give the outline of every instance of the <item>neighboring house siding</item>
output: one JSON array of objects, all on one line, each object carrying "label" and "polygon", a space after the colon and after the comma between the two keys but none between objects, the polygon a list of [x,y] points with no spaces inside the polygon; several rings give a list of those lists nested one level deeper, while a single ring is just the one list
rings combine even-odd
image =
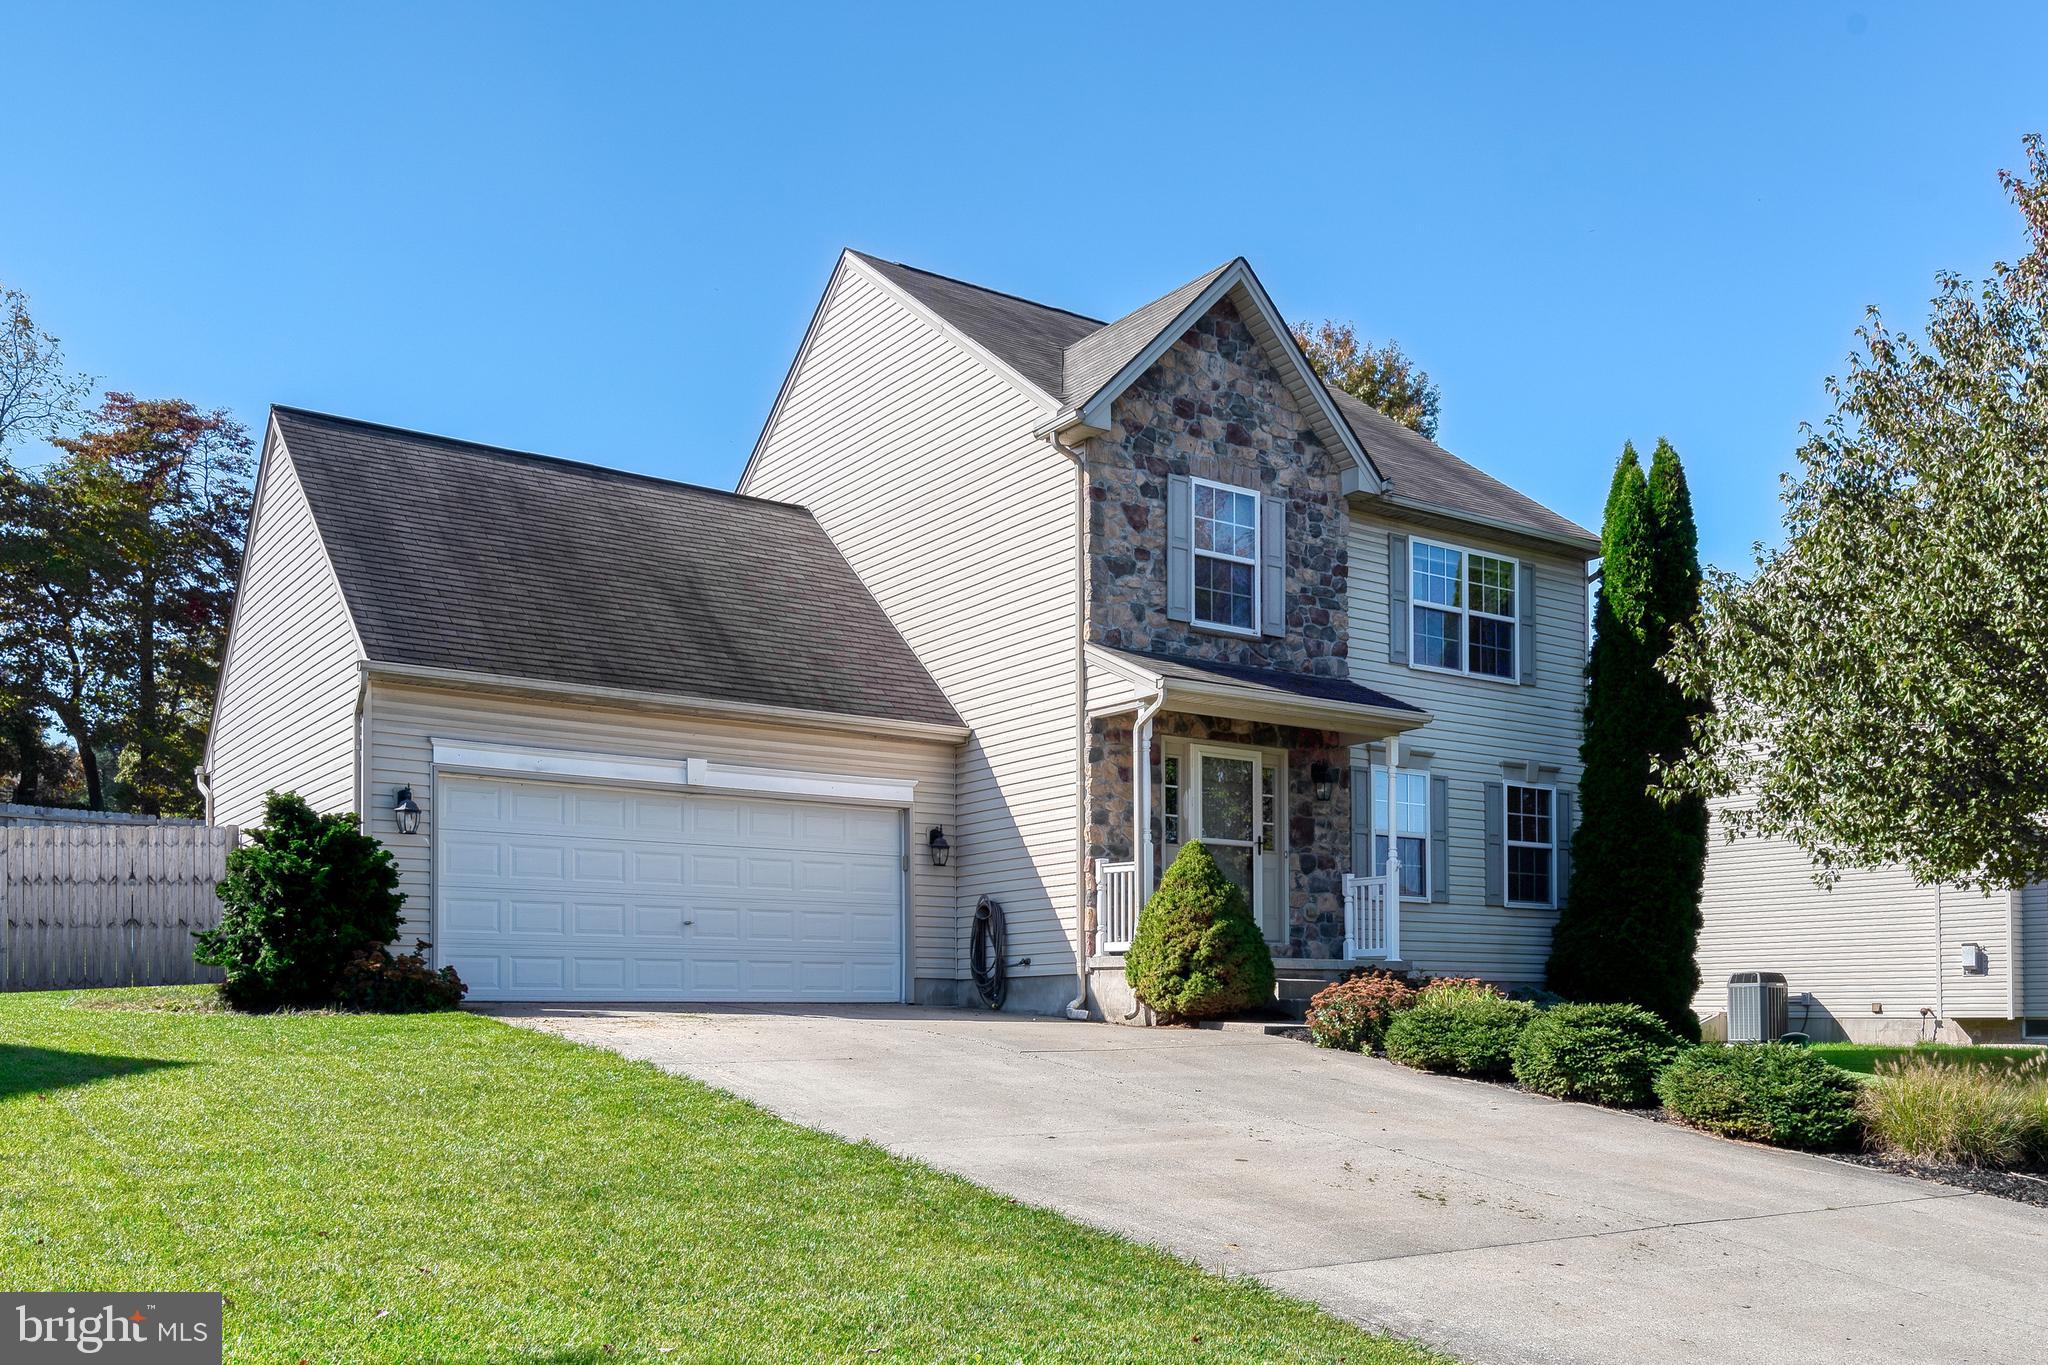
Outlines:
[{"label": "neighboring house siding", "polygon": [[[2011,896],[1918,885],[1902,867],[1849,872],[1827,890],[1813,883],[1811,861],[1796,845],[1782,838],[1746,837],[1727,842],[1718,806],[1710,836],[1699,960],[1703,982],[1694,1006],[1704,1014],[1726,1008],[1728,976],[1738,971],[1782,971],[1792,996],[1791,1025],[1824,1036],[1870,1038],[1933,1036],[1931,1010],[1948,1019],[2009,1019],[2015,962]],[[1985,950],[1988,972],[1965,974],[1959,956],[1968,942]],[[1810,1012],[1797,1003],[1803,992],[1815,997]]]},{"label": "neighboring house siding", "polygon": [[948,825],[959,892],[949,952],[921,960],[920,970],[964,979],[973,906],[984,893],[1004,905],[1008,929],[1013,976],[1072,974],[1076,847],[1074,475],[1070,464],[1030,431],[1043,414],[1007,380],[876,283],[862,268],[848,263],[826,300],[740,491],[802,504],[812,511],[974,734],[959,751],[957,822]]},{"label": "neighboring house siding", "polygon": [[2048,1019],[2048,884],[2036,884],[2022,891],[2021,940],[2017,953],[2022,971],[2021,994],[2021,1013],[2031,1019]]},{"label": "neighboring house siding", "polygon": [[322,812],[355,807],[355,710],[359,687],[359,648],[351,619],[286,448],[273,443],[265,466],[242,577],[208,757],[213,793],[212,818],[218,823],[246,826],[260,822],[265,793],[272,788],[296,791]]},{"label": "neighboring house siding", "polygon": [[[369,830],[391,847],[401,867],[401,888],[407,896],[401,942],[433,937],[431,843],[435,802],[431,740],[465,740],[646,757],[699,757],[733,765],[913,779],[917,782],[911,814],[911,952],[914,975],[929,976],[951,966],[955,933],[953,869],[934,869],[920,849],[921,830],[954,821],[954,745],[939,742],[889,739],[784,725],[724,721],[660,710],[550,701],[469,690],[449,690],[373,681],[370,696]],[[393,793],[409,785],[424,814],[414,836],[398,835],[388,815]]]},{"label": "neighboring house siding", "polygon": [[[1426,751],[1428,772],[1448,778],[1448,903],[1403,902],[1401,922],[1402,955],[1421,971],[1475,974],[1504,981],[1530,983],[1543,981],[1556,911],[1487,906],[1486,784],[1503,781],[1503,764],[1538,764],[1543,782],[1575,797],[1579,778],[1587,615],[1584,562],[1572,556],[1532,549],[1483,530],[1461,531],[1425,526],[1353,504],[1349,535],[1350,677],[1431,712],[1432,722],[1401,737],[1402,768],[1424,766],[1416,756]],[[1393,534],[1414,535],[1513,558],[1535,569],[1536,680],[1525,685],[1431,672],[1389,662],[1389,547]],[[1376,761],[1377,749],[1354,750],[1354,762]]]}]

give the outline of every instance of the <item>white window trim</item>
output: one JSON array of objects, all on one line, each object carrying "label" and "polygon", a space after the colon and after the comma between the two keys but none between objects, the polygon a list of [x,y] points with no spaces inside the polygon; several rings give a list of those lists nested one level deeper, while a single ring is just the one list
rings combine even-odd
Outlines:
[{"label": "white window trim", "polygon": [[2048,1041],[2048,1017],[2027,1017],[2021,1019],[2021,1036],[2024,1041]]},{"label": "white window trim", "polygon": [[[1422,876],[1422,892],[1418,895],[1400,894],[1399,900],[1410,903],[1428,903],[1432,893],[1430,855],[1435,832],[1433,826],[1433,802],[1429,793],[1430,772],[1426,769],[1405,767],[1397,770],[1399,774],[1423,779],[1425,788],[1423,808],[1423,855],[1419,865]],[[1379,836],[1378,817],[1380,810],[1385,809],[1390,850],[1397,850],[1397,840],[1402,837],[1415,838],[1413,833],[1402,835],[1396,833],[1394,815],[1394,783],[1387,779],[1388,769],[1383,763],[1375,763],[1369,768],[1375,818],[1371,836],[1375,839]]]},{"label": "white window trim", "polygon": [[[1195,543],[1196,514],[1191,490],[1189,514],[1190,576],[1190,622],[1199,629],[1251,638],[1260,637],[1261,603],[1262,495],[1256,490],[1191,476],[1191,489],[1203,487],[1251,497],[1253,504],[1252,520],[1253,552],[1250,559],[1200,548]],[[1194,604],[1198,601],[1195,566],[1203,556],[1229,563],[1247,565],[1251,571],[1252,597],[1252,624],[1249,628],[1203,619]]]},{"label": "white window trim", "polygon": [[[1503,904],[1510,908],[1557,909],[1558,877],[1558,789],[1552,784],[1506,781],[1502,785],[1502,883]],[[1508,813],[1508,793],[1515,789],[1535,790],[1550,793],[1550,839],[1548,845],[1509,838]],[[1520,901],[1513,899],[1509,893],[1512,884],[1510,850],[1517,847],[1548,848],[1551,854],[1549,879],[1550,897],[1544,901]]]},{"label": "white window trim", "polygon": [[[1521,657],[1520,619],[1474,610],[1470,605],[1469,558],[1475,555],[1510,565],[1510,580],[1518,612],[1523,607],[1520,559],[1507,554],[1411,535],[1408,562],[1404,567],[1408,577],[1408,644],[1409,666],[1412,670],[1451,676],[1467,677],[1497,684],[1518,685],[1525,662]],[[1422,601],[1416,591],[1415,549],[1417,545],[1456,553],[1461,557],[1459,577],[1461,605],[1454,608]],[[1453,614],[1457,617],[1460,667],[1453,669],[1420,662],[1415,633],[1416,612],[1425,609]],[[1512,668],[1508,676],[1473,671],[1470,666],[1471,650],[1469,619],[1473,617],[1509,624]]]}]

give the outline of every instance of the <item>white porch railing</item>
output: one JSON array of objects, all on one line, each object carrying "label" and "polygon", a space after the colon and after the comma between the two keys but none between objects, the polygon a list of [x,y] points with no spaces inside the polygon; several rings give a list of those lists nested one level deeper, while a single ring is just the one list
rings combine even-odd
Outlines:
[{"label": "white porch railing", "polygon": [[1399,898],[1389,893],[1394,882],[1391,876],[1371,877],[1348,875],[1344,879],[1345,957],[1351,959],[1368,958],[1395,959],[1399,957]]},{"label": "white porch railing", "polygon": [[1095,865],[1097,920],[1097,951],[1103,953],[1120,953],[1128,950],[1134,938],[1141,907],[1138,892],[1137,864],[1133,861],[1115,862],[1096,860]]}]

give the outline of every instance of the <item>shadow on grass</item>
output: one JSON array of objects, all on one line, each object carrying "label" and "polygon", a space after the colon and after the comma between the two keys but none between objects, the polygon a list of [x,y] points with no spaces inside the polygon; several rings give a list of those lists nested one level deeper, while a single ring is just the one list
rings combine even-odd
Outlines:
[{"label": "shadow on grass", "polygon": [[157,1069],[190,1065],[182,1061],[69,1051],[0,1042],[0,1101],[22,1094],[49,1092]]}]

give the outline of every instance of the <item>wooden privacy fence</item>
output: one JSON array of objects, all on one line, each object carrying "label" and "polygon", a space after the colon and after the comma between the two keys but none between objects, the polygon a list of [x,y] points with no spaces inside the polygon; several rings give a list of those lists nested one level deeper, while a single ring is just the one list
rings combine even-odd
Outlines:
[{"label": "wooden privacy fence", "polygon": [[158,825],[96,824],[0,827],[0,989],[21,990],[188,983],[220,980],[220,972],[193,962],[194,931],[215,926],[221,911],[214,891],[237,833],[233,827],[167,823]]}]

